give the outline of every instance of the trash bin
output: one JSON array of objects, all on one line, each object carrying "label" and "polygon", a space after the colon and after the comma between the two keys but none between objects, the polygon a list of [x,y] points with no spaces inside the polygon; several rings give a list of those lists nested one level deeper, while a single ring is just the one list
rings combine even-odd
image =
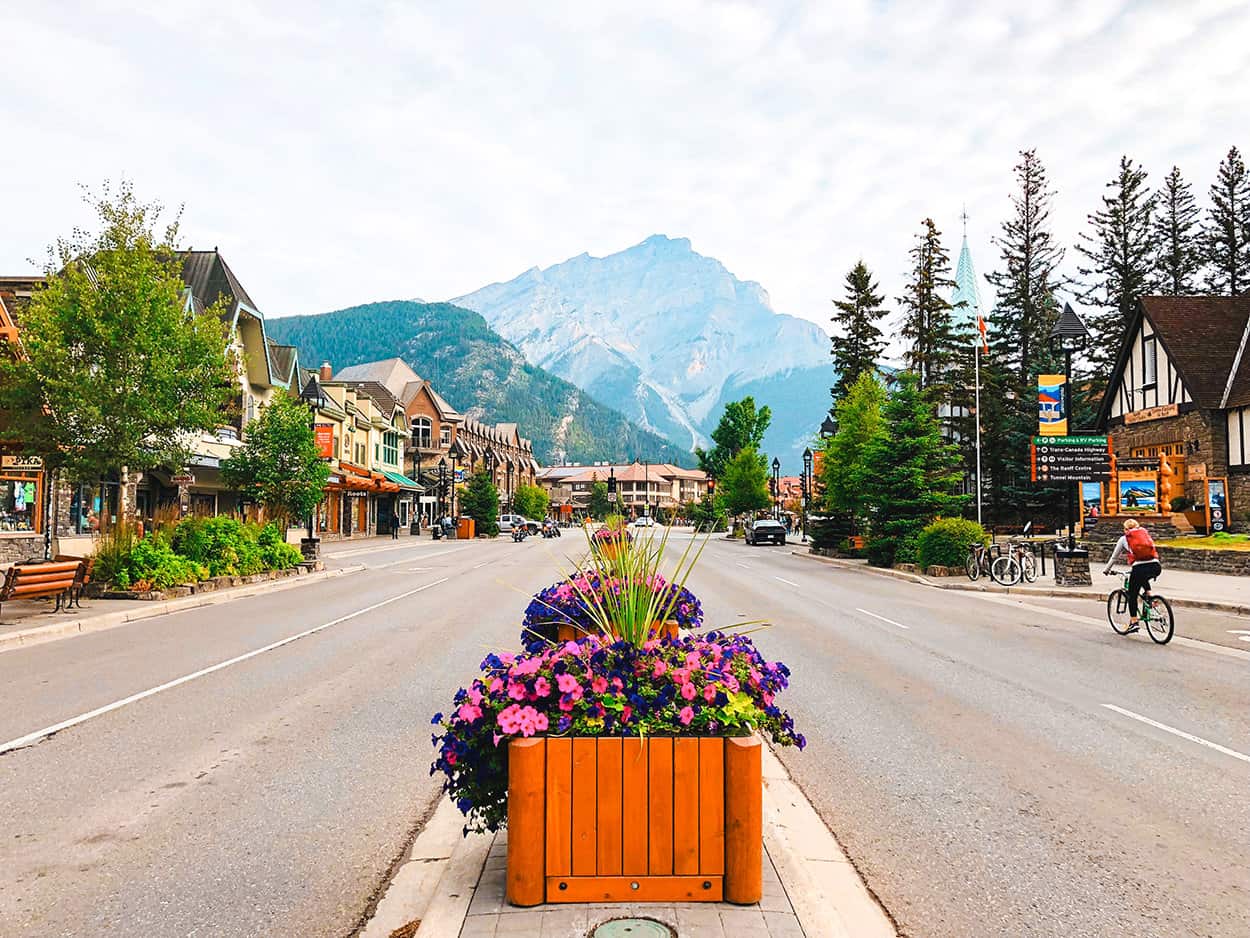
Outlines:
[{"label": "trash bin", "polygon": [[458,539],[471,539],[475,537],[475,521],[471,518],[461,518],[458,525],[457,534]]},{"label": "trash bin", "polygon": [[1089,550],[1080,547],[1070,550],[1065,547],[1056,547],[1053,555],[1055,583],[1059,586],[1092,586],[1092,580],[1089,567]]}]

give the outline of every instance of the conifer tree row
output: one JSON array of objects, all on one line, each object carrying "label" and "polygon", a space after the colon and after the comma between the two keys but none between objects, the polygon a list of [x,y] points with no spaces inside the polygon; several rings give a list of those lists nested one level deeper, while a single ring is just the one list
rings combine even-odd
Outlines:
[{"label": "conifer tree row", "polygon": [[1216,182],[1210,188],[1211,205],[1203,232],[1203,247],[1208,268],[1207,287],[1211,294],[1237,296],[1250,289],[1250,178],[1238,149],[1234,145],[1219,166]]},{"label": "conifer tree row", "polygon": [[900,334],[908,343],[905,352],[906,365],[917,377],[921,390],[932,389],[931,394],[937,394],[947,381],[946,371],[954,356],[952,306],[947,299],[956,284],[950,277],[950,258],[941,242],[941,234],[931,218],[926,218],[909,254],[912,259],[911,271],[905,294],[897,300],[903,312]]},{"label": "conifer tree row", "polygon": [[1157,211],[1154,222],[1154,234],[1157,250],[1153,283],[1155,289],[1166,295],[1190,295],[1197,291],[1198,278],[1203,264],[1198,225],[1200,214],[1190,187],[1182,177],[1179,167],[1174,166],[1155,195]]},{"label": "conifer tree row", "polygon": [[833,337],[831,353],[837,381],[831,390],[835,406],[862,373],[875,371],[885,346],[885,342],[877,323],[886,312],[883,306],[884,298],[862,258],[847,274],[845,280],[845,300],[834,300],[835,312],[832,319],[837,334]]}]

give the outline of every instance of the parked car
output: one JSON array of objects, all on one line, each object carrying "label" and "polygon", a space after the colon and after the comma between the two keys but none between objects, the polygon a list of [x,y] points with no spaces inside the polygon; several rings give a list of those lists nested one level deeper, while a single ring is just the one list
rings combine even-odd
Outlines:
[{"label": "parked car", "polygon": [[784,525],[779,521],[769,518],[760,518],[748,524],[745,530],[745,540],[747,544],[752,545],[769,542],[775,543],[784,546],[786,542],[786,530]]},{"label": "parked car", "polygon": [[500,533],[510,533],[514,527],[523,527],[529,535],[539,533],[541,526],[539,522],[528,519],[518,514],[501,514],[497,521]]},{"label": "parked car", "polygon": [[655,519],[647,514],[639,517],[633,522],[633,526],[638,527],[650,527],[655,525]]}]

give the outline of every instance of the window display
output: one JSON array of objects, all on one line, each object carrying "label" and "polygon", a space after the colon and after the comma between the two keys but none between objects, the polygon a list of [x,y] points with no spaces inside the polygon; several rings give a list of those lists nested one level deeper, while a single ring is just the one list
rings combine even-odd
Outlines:
[{"label": "window display", "polygon": [[0,532],[36,532],[38,528],[39,498],[37,481],[27,479],[0,476]]}]

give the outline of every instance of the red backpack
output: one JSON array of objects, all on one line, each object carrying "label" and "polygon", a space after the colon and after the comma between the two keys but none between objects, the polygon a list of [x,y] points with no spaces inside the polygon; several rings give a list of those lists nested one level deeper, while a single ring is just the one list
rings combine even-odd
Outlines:
[{"label": "red backpack", "polygon": [[1153,540],[1147,530],[1141,526],[1130,530],[1125,533],[1126,541],[1134,563],[1157,560],[1158,557]]}]

